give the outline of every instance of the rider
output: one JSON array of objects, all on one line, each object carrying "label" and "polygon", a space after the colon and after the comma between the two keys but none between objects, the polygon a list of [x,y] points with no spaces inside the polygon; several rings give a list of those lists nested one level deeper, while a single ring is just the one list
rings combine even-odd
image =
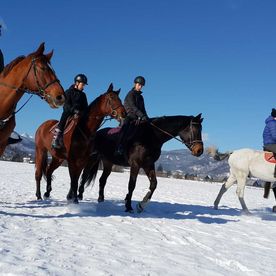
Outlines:
[{"label": "rider", "polygon": [[88,105],[86,94],[83,92],[84,86],[88,84],[87,81],[87,77],[83,74],[79,74],[75,76],[73,85],[71,85],[69,89],[65,91],[65,96],[66,98],[65,103],[63,107],[63,112],[60,120],[56,129],[55,128],[55,133],[54,138],[52,142],[52,147],[58,149],[64,147],[63,140],[63,133],[66,123],[67,119],[75,114],[78,115],[86,109],[87,109]]},{"label": "rider", "polygon": [[134,87],[130,90],[125,98],[124,102],[124,106],[126,110],[127,115],[122,127],[119,138],[117,151],[115,152],[118,154],[123,154],[126,141],[126,137],[128,134],[129,127],[131,122],[135,122],[136,125],[144,122],[148,122],[149,120],[146,110],[145,111],[144,99],[142,95],[142,87],[145,86],[145,78],[142,76],[137,76],[134,80]]},{"label": "rider", "polygon": [[[263,132],[263,148],[265,151],[269,151],[273,153],[275,160],[276,158],[276,109],[273,108],[271,112],[271,114],[265,121],[266,125]],[[274,176],[275,178],[276,176],[276,167],[275,165]]]}]

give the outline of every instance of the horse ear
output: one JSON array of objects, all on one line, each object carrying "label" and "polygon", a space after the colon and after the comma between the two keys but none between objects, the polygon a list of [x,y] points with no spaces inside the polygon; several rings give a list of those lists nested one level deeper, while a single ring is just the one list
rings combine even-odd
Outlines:
[{"label": "horse ear", "polygon": [[108,92],[113,91],[113,83],[112,83],[109,85]]},{"label": "horse ear", "polygon": [[121,89],[120,89],[116,91],[114,91],[118,96],[120,93]]},{"label": "horse ear", "polygon": [[45,55],[45,56],[48,61],[49,63],[53,55],[53,49],[52,51]]},{"label": "horse ear", "polygon": [[204,118],[201,118],[200,121],[201,124]]},{"label": "horse ear", "polygon": [[203,113],[199,113],[196,117],[198,119],[200,119],[202,114]]},{"label": "horse ear", "polygon": [[42,42],[34,54],[37,55],[42,55],[45,49],[45,42]]}]

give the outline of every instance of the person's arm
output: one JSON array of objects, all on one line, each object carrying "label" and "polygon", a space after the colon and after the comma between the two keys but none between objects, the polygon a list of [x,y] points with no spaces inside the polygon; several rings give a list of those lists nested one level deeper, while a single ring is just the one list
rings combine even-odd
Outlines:
[{"label": "person's arm", "polygon": [[274,119],[274,121],[269,123],[270,132],[272,137],[275,142],[276,140],[276,122]]}]

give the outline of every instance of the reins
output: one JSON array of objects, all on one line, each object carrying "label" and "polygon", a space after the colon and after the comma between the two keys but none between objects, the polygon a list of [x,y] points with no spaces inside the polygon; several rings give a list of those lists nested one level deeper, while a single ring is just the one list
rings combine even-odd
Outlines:
[{"label": "reins", "polygon": [[[189,143],[185,142],[178,138],[174,136],[170,133],[160,128],[151,122],[150,121],[150,125],[151,125],[160,131],[174,139],[182,143],[183,144],[185,144],[188,148],[192,149],[195,143],[202,143],[203,145],[203,141],[201,140],[194,140],[194,135],[193,131],[191,131],[190,139],[190,141]],[[196,122],[191,121],[189,125],[190,129],[191,130],[192,130],[192,127],[193,124],[199,124]]]},{"label": "reins", "polygon": [[150,125],[151,125],[160,131],[166,134],[172,138],[182,143],[183,145],[184,142],[180,139],[174,136],[170,133],[160,128],[151,122],[150,121]]}]

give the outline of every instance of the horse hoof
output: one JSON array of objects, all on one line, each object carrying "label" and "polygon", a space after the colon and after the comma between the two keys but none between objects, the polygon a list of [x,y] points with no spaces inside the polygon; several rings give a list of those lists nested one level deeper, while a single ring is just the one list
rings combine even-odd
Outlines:
[{"label": "horse hoof", "polygon": [[99,196],[98,198],[98,202],[104,202],[104,197],[103,196]]},{"label": "horse hoof", "polygon": [[79,193],[78,198],[79,200],[83,200],[83,195],[80,195]]},{"label": "horse hoof", "polygon": [[218,206],[216,205],[214,205],[214,209],[217,210],[218,210]]},{"label": "horse hoof", "polygon": [[273,206],[272,211],[272,212],[276,212],[276,206]]},{"label": "horse hoof", "polygon": [[139,202],[136,206],[137,211],[138,213],[142,213],[144,210],[140,203]]},{"label": "horse hoof", "polygon": [[46,192],[45,192],[43,197],[44,199],[48,199],[50,196],[50,194]]},{"label": "horse hoof", "polygon": [[78,198],[75,198],[73,201],[74,204],[78,204],[79,203]]},{"label": "horse hoof", "polygon": [[132,213],[134,213],[134,211],[132,207],[128,208],[126,208],[125,212]]},{"label": "horse hoof", "polygon": [[242,215],[250,216],[254,215],[248,210],[242,210]]}]

